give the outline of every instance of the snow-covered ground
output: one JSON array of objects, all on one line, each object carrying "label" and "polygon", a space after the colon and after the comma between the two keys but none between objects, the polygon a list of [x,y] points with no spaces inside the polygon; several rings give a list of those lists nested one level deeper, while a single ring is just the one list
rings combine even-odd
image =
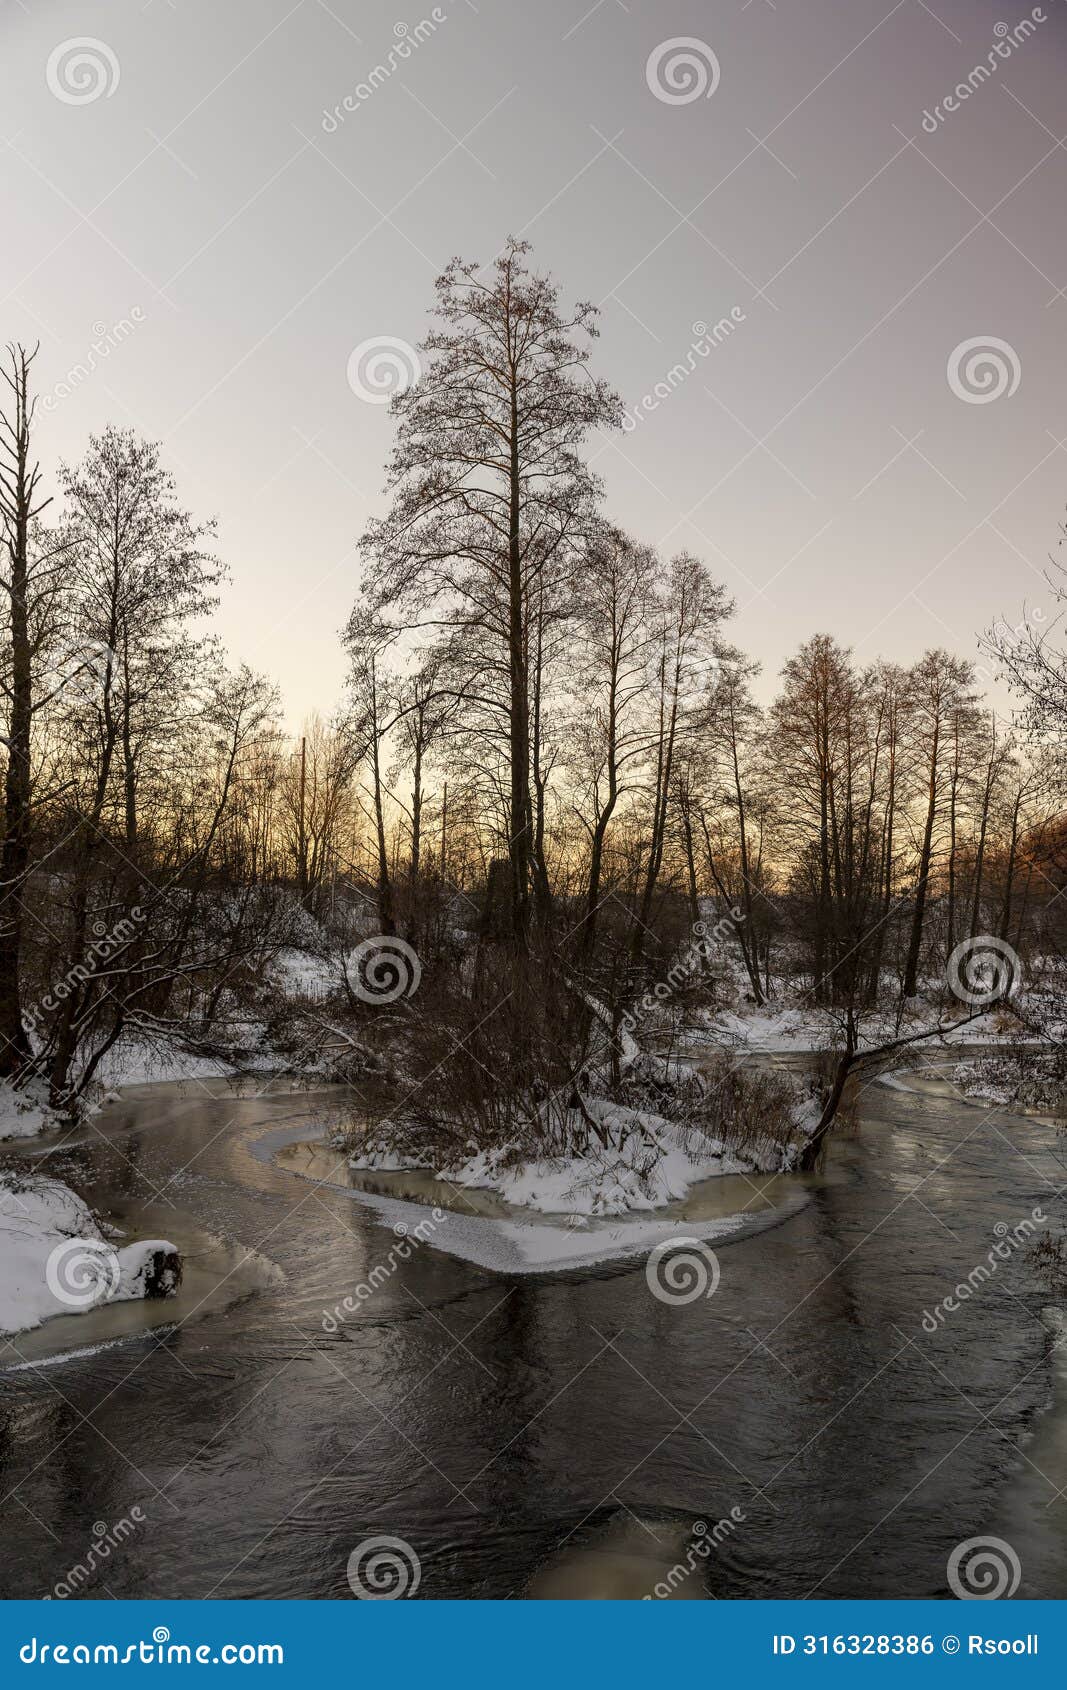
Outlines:
[{"label": "snow-covered ground", "polygon": [[[175,1255],[175,1246],[164,1240],[144,1240],[118,1248],[105,1239],[87,1204],[63,1183],[36,1175],[25,1177],[0,1174],[0,1335],[31,1329],[54,1316],[84,1312],[104,1303],[144,1298],[158,1257]],[[161,1290],[176,1289],[177,1281],[172,1273]]]},{"label": "snow-covered ground", "polygon": [[232,1065],[221,1060],[197,1055],[175,1048],[165,1048],[140,1041],[119,1040],[102,1060],[94,1077],[107,1093],[130,1085],[228,1077],[236,1071]]},{"label": "snow-covered ground", "polygon": [[288,996],[302,996],[317,1002],[341,988],[343,981],[340,960],[290,946],[281,948],[270,961],[267,972],[279,989]]},{"label": "snow-covered ground", "polygon": [[965,1097],[980,1101],[992,1102],[1008,1106],[1015,1102],[1018,1090],[1018,1076],[1010,1074],[1003,1066],[982,1059],[964,1061],[942,1071],[943,1078],[957,1088]]},{"label": "snow-covered ground", "polygon": [[510,1215],[481,1215],[346,1183],[341,1152],[328,1150],[328,1139],[321,1140],[324,1156],[296,1164],[284,1158],[284,1150],[305,1138],[306,1123],[270,1129],[252,1149],[257,1158],[268,1162],[276,1157],[294,1175],[338,1189],[373,1212],[410,1249],[427,1244],[491,1271],[512,1274],[535,1274],[590,1268],[602,1263],[651,1254],[659,1246],[686,1251],[698,1275],[713,1272],[712,1242],[734,1240],[777,1224],[810,1201],[810,1193],[800,1184],[785,1190],[778,1184],[773,1201],[766,1194],[767,1176],[753,1176],[736,1196],[737,1212],[693,1217],[651,1213],[614,1215],[547,1212],[530,1207]]},{"label": "snow-covered ground", "polygon": [[1028,1051],[1024,1053],[1012,1051],[990,1051],[938,1069],[939,1076],[953,1085],[962,1096],[977,1102],[992,1103],[1015,1109],[1062,1112],[1064,1105],[1064,1077],[1060,1060],[1055,1053]]},{"label": "snow-covered ground", "polygon": [[[510,1146],[431,1169],[437,1177],[457,1187],[489,1190],[517,1208],[579,1220],[654,1211],[684,1197],[696,1182],[727,1175],[777,1172],[788,1164],[788,1153],[770,1137],[745,1159],[731,1152],[723,1142],[695,1128],[601,1098],[587,1098],[584,1107],[611,1140],[606,1146],[591,1138],[580,1154],[521,1161]],[[417,1156],[405,1159],[391,1152],[354,1153],[349,1162],[354,1170],[391,1171],[422,1165]]]},{"label": "snow-covered ground", "polygon": [[[140,1041],[119,1041],[101,1062],[86,1100],[90,1111],[113,1099],[119,1087],[139,1084],[230,1077],[236,1070],[227,1063],[194,1055],[177,1049],[168,1050]],[[0,1141],[29,1138],[49,1129],[61,1128],[68,1124],[63,1116],[48,1106],[48,1086],[44,1079],[35,1079],[18,1091],[7,1081],[0,1081]]]},{"label": "snow-covered ground", "polygon": [[[122,1088],[148,1084],[208,1081],[254,1071],[270,1074],[284,1068],[283,1059],[266,1056],[242,1063],[240,1068],[223,1060],[194,1054],[176,1047],[168,1048],[138,1040],[119,1040],[101,1061],[85,1100],[85,1108],[90,1114],[109,1102],[114,1101]],[[33,1137],[43,1131],[66,1128],[70,1123],[47,1104],[47,1081],[34,1079],[23,1090],[14,1090],[8,1081],[0,1081],[0,1142]]]},{"label": "snow-covered ground", "polygon": [[0,1082],[0,1141],[33,1137],[54,1122],[54,1116],[47,1106],[47,1088],[43,1082],[32,1082],[25,1090],[17,1091],[7,1082]]},{"label": "snow-covered ground", "polygon": [[[835,1030],[833,1020],[824,1012],[808,1008],[787,1007],[776,1010],[770,1008],[741,1010],[725,1009],[707,1018],[690,1042],[720,1042],[728,1047],[745,1048],[770,1054],[809,1054],[831,1048]],[[995,1011],[984,1017],[947,1026],[940,1038],[944,1044],[958,1043],[995,1045],[1041,1044],[1040,1040],[1027,1038],[1018,1023]],[[898,1029],[892,1017],[868,1017],[859,1044],[871,1046],[937,1025],[935,1013],[919,1002]],[[936,1049],[938,1041],[931,1038],[930,1047]]]}]

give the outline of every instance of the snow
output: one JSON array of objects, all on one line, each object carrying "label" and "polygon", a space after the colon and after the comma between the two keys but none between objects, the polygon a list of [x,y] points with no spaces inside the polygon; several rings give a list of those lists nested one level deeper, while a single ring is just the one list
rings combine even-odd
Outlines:
[{"label": "snow", "polygon": [[343,952],[339,950],[331,952],[325,948],[311,949],[288,946],[280,948],[267,964],[266,973],[280,991],[289,998],[303,998],[319,1003],[343,990],[346,969],[350,980],[354,980],[358,973],[360,951],[358,945]]},{"label": "snow", "polygon": [[[598,1214],[517,1208],[514,1217],[477,1215],[350,1185],[339,1156],[326,1174],[307,1172],[285,1161],[288,1172],[315,1185],[324,1185],[371,1209],[383,1223],[406,1236],[417,1236],[417,1227],[432,1215],[433,1227],[429,1247],[442,1250],[472,1264],[498,1273],[531,1274],[587,1269],[603,1263],[647,1255],[656,1245],[685,1238],[701,1241],[739,1239],[777,1225],[808,1204],[811,1194],[801,1184],[771,1205],[746,1206],[747,1193],[738,1213],[704,1219],[649,1213]],[[272,1162],[290,1145],[308,1142],[308,1122],[304,1121],[272,1128],[250,1147],[257,1161]],[[412,1166],[412,1159],[381,1158],[373,1164],[378,1171],[398,1171]],[[704,1178],[691,1163],[686,1184]],[[722,1157],[721,1174],[740,1170]],[[326,1129],[312,1143],[330,1144]]]},{"label": "snow", "polygon": [[[148,1293],[148,1276],[155,1257],[160,1254],[176,1255],[176,1247],[167,1240],[156,1239],[152,1240],[141,1240],[120,1250],[118,1254],[120,1269],[120,1281],[117,1300],[144,1298]],[[177,1291],[181,1273],[176,1274],[170,1266],[163,1268],[162,1281],[165,1295],[172,1295]]]},{"label": "snow", "polygon": [[[658,1209],[683,1198],[694,1183],[726,1175],[781,1171],[788,1155],[770,1136],[746,1159],[731,1153],[722,1142],[693,1127],[601,1098],[586,1098],[585,1109],[610,1140],[603,1146],[591,1135],[578,1154],[521,1161],[512,1146],[477,1153],[466,1159],[433,1168],[436,1177],[458,1187],[490,1190],[518,1208],[571,1217],[624,1216]],[[394,1149],[353,1153],[348,1164],[355,1170],[390,1172],[427,1164],[418,1155],[402,1156]]]},{"label": "snow", "polygon": [[[589,1098],[584,1103],[590,1115],[612,1136],[608,1147],[592,1140],[582,1154],[524,1162],[505,1152],[479,1153],[462,1162],[436,1170],[436,1177],[460,1188],[491,1190],[515,1208],[515,1218],[471,1215],[453,1210],[435,1211],[434,1246],[497,1272],[543,1272],[585,1267],[647,1253],[656,1246],[683,1236],[700,1241],[731,1238],[777,1222],[809,1200],[801,1187],[775,1209],[693,1220],[663,1215],[664,1208],[685,1198],[696,1183],[731,1175],[780,1171],[788,1165],[789,1153],[769,1137],[746,1159],[731,1153],[723,1143],[695,1129],[603,1099]],[[354,1188],[348,1194],[373,1208],[387,1223],[412,1227],[425,1207],[409,1200]],[[396,1170],[413,1164],[391,1153],[350,1157],[351,1169]],[[809,1102],[799,1104],[805,1127],[813,1125]]]},{"label": "snow", "polygon": [[754,1171],[755,1163],[732,1156],[720,1141],[681,1128],[661,1117],[599,1099],[587,1099],[587,1112],[612,1136],[607,1148],[594,1141],[581,1155],[508,1165],[506,1156],[482,1153],[454,1167],[439,1170],[439,1176],[461,1186],[491,1189],[513,1205],[546,1214],[607,1216],[654,1210],[686,1196],[691,1186],[699,1180]]},{"label": "snow", "polygon": [[55,1118],[47,1105],[47,1089],[43,1082],[33,1082],[23,1090],[16,1091],[8,1081],[0,1082],[0,1141],[33,1137],[55,1122]]},{"label": "snow", "polygon": [[[787,1007],[778,1009],[723,1010],[706,1019],[701,1030],[701,1039],[710,1038],[726,1045],[772,1054],[823,1052],[832,1045],[835,1031],[832,1017],[818,1010]],[[1018,1027],[1000,1025],[996,1010],[987,1017],[952,1025],[946,1023],[941,1042],[992,1045],[1044,1044],[1041,1039],[1020,1039]],[[860,1040],[860,1049],[938,1025],[936,1011],[916,1002],[915,1011],[906,1018],[898,1030],[893,1016],[867,1016]],[[931,1038],[930,1047],[936,1049],[938,1040]]]},{"label": "snow", "polygon": [[322,955],[292,947],[282,947],[270,961],[268,973],[282,992],[289,997],[301,996],[319,1002],[342,986],[342,976],[339,963]]},{"label": "snow", "polygon": [[195,1055],[177,1048],[165,1048],[140,1040],[120,1040],[102,1059],[94,1078],[108,1093],[128,1085],[230,1077],[235,1071],[232,1065],[217,1059]]},{"label": "snow", "polygon": [[35,1175],[24,1177],[0,1175],[0,1333],[8,1334],[33,1328],[55,1316],[84,1312],[103,1303],[141,1298],[145,1293],[145,1272],[154,1252],[175,1250],[174,1245],[162,1240],[142,1241],[120,1248],[107,1242],[86,1203],[61,1182]]},{"label": "snow", "polygon": [[[383,1224],[411,1236],[430,1213],[434,1216],[431,1246],[490,1271],[507,1274],[532,1274],[592,1268],[600,1264],[646,1255],[657,1245],[687,1239],[702,1242],[736,1240],[780,1223],[810,1202],[810,1194],[800,1186],[774,1208],[760,1208],[704,1220],[677,1217],[560,1215],[529,1211],[528,1219],[517,1213],[516,1218],[473,1215],[371,1191],[329,1179],[325,1180],[290,1170],[316,1184],[326,1184],[372,1210]],[[253,1149],[264,1161],[307,1134],[306,1122],[297,1126],[271,1130]]]},{"label": "snow", "polygon": [[880,1073],[876,1078],[876,1082],[885,1088],[909,1093],[915,1091],[913,1087],[908,1085],[901,1075],[899,1071]]},{"label": "snow", "polygon": [[983,1058],[975,1061],[963,1061],[938,1071],[937,1076],[953,1086],[967,1099],[1009,1106],[1016,1101],[1019,1088],[1018,1075],[1013,1077],[999,1070],[995,1059]]},{"label": "snow", "polygon": [[786,1008],[776,1012],[754,1009],[743,1015],[733,1010],[723,1010],[709,1020],[706,1031],[713,1037],[718,1037],[727,1045],[735,1044],[770,1053],[809,1052],[825,1049],[827,1041],[826,1020],[815,1012]]},{"label": "snow", "polygon": [[967,1099],[1000,1105],[1015,1110],[1039,1110],[1062,1114],[1064,1103],[1064,1080],[1059,1058],[1046,1048],[1042,1051],[1022,1054],[1018,1051],[986,1051],[942,1069],[940,1075]]},{"label": "snow", "polygon": [[[165,1048],[140,1040],[120,1041],[102,1059],[85,1102],[89,1113],[118,1099],[119,1088],[136,1085],[229,1078],[238,1072],[232,1065],[220,1060],[198,1056],[177,1048]],[[0,1081],[0,1141],[35,1137],[44,1131],[69,1128],[70,1121],[49,1106],[47,1081],[35,1078],[22,1090],[15,1090],[8,1081]]]},{"label": "snow", "polygon": [[1021,1037],[1018,1031],[1006,1031],[999,1029],[991,1018],[990,1022],[978,1021],[947,1030],[942,1040],[946,1044],[980,1045],[1019,1047],[1048,1048],[1048,1041],[1038,1037]]},{"label": "snow", "polygon": [[[1048,1040],[1026,1034],[1016,1019],[997,1006],[986,1016],[971,1020],[945,1021],[943,1030],[923,1044],[912,1045],[912,1053],[931,1063],[942,1050],[983,1052],[944,1071],[943,1078],[952,1079],[964,1096],[1010,1105],[1018,1090],[1018,1081],[997,1074],[997,1063],[1014,1050],[1048,1051]],[[813,1008],[796,1008],[723,1010],[703,1021],[702,1038],[713,1037],[740,1049],[773,1056],[789,1053],[814,1054],[833,1047],[835,1036],[833,1017]],[[862,1023],[859,1044],[861,1050],[937,1027],[942,1008],[917,999],[910,1004],[900,1023],[890,1013],[869,1013]],[[892,1090],[913,1091],[906,1067],[874,1076],[875,1083]]]},{"label": "snow", "polygon": [[[536,1273],[583,1269],[611,1261],[647,1255],[656,1245],[685,1238],[706,1242],[746,1236],[782,1220],[809,1200],[800,1192],[794,1201],[772,1210],[701,1221],[684,1220],[622,1219],[589,1223],[579,1228],[543,1221],[527,1221],[465,1215],[454,1211],[442,1211],[444,1219],[435,1223],[431,1244],[475,1265],[500,1273]],[[350,1196],[372,1208],[390,1228],[403,1223],[410,1231],[427,1212],[425,1205],[350,1188]]]}]

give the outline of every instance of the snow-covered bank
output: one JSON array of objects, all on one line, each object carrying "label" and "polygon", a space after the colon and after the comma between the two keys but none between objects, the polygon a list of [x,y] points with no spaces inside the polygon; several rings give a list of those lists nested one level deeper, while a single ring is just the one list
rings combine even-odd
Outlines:
[{"label": "snow-covered bank", "polygon": [[54,1316],[75,1314],[112,1302],[173,1295],[181,1280],[181,1259],[174,1245],[165,1239],[144,1240],[118,1248],[105,1239],[87,1204],[63,1183],[36,1175],[24,1176],[0,1175],[0,1335],[33,1329]]},{"label": "snow-covered bank", "polygon": [[43,1082],[33,1082],[23,1090],[15,1090],[8,1081],[1,1081],[0,1086],[0,1142],[33,1137],[55,1123],[55,1114],[47,1107],[47,1088]]},{"label": "snow-covered bank", "polygon": [[1043,1117],[1060,1123],[1067,1112],[1062,1056],[1045,1045],[1035,1051],[1027,1041],[1013,1048],[987,1049],[956,1061],[947,1055],[929,1058],[916,1066],[876,1075],[876,1084],[920,1096],[934,1088],[954,1094],[961,1102],[978,1106],[995,1106],[1008,1113]]},{"label": "snow-covered bank", "polygon": [[[750,1107],[755,1099],[731,1068],[735,1090],[713,1093],[700,1078],[669,1094],[682,1115],[674,1119],[603,1096],[585,1095],[567,1117],[572,1135],[565,1153],[540,1152],[532,1135],[495,1149],[468,1143],[457,1156],[445,1133],[430,1150],[416,1126],[383,1142],[371,1125],[354,1141],[339,1134],[330,1148],[320,1177],[343,1187],[395,1227],[409,1233],[422,1221],[431,1245],[497,1272],[532,1273],[591,1267],[604,1262],[638,1256],[683,1238],[698,1244],[741,1236],[782,1219],[808,1199],[800,1183],[768,1200],[763,1190],[793,1167],[818,1114],[817,1105],[789,1080],[757,1081],[759,1099],[769,1105],[766,1113],[743,1124],[736,1099],[743,1090]],[[440,1206],[431,1209],[401,1190],[364,1189],[382,1179],[413,1172],[430,1177],[438,1189]],[[681,1212],[694,1189],[721,1183],[729,1192],[721,1207],[702,1196],[691,1215]],[[502,1213],[468,1213],[467,1193],[508,1206]]]},{"label": "snow-covered bank", "polygon": [[[272,1129],[253,1145],[253,1154],[261,1161],[273,1161],[296,1177],[339,1190],[369,1209],[411,1249],[425,1244],[488,1270],[508,1274],[534,1274],[593,1268],[604,1263],[646,1256],[658,1245],[693,1239],[701,1244],[734,1241],[781,1223],[811,1200],[803,1184],[772,1178],[726,1181],[727,1186],[743,1185],[743,1191],[732,1191],[729,1201],[738,1204],[735,1213],[589,1216],[516,1209],[514,1215],[481,1215],[443,1206],[445,1193],[437,1206],[355,1184],[347,1158],[323,1136],[317,1142],[321,1155],[310,1154],[316,1146],[306,1141],[307,1124]],[[296,1161],[285,1154],[292,1147],[310,1152]],[[777,1187],[773,1199],[766,1194],[769,1184]]]},{"label": "snow-covered bank", "polygon": [[[789,1007],[774,1011],[770,1009],[722,1010],[706,1018],[698,1032],[690,1036],[691,1048],[698,1053],[705,1040],[731,1048],[767,1054],[816,1054],[831,1047],[836,1029],[832,1017],[816,1009]],[[942,1044],[986,1045],[992,1048],[1024,1045],[1038,1047],[1045,1043],[1040,1038],[1020,1037],[1019,1024],[991,1014],[988,1018],[946,1024],[937,1041],[931,1039],[931,1050]],[[902,1020],[899,1030],[894,1017],[870,1015],[861,1031],[859,1049],[872,1048],[901,1034],[915,1033],[939,1025],[936,1011],[917,1002],[913,1012]]]},{"label": "snow-covered bank", "polygon": [[819,1112],[812,1101],[797,1099],[784,1143],[767,1131],[745,1143],[743,1153],[690,1121],[673,1120],[605,1098],[586,1097],[582,1105],[592,1129],[572,1154],[535,1156],[513,1144],[448,1160],[434,1160],[413,1149],[382,1148],[372,1140],[353,1149],[348,1165],[355,1171],[378,1172],[423,1168],[454,1187],[490,1191],[518,1209],[568,1217],[573,1225],[597,1217],[624,1217],[654,1211],[685,1197],[695,1183],[724,1176],[776,1174],[793,1166],[800,1140],[811,1128]]},{"label": "snow-covered bank", "polygon": [[[480,1267],[500,1273],[531,1274],[591,1268],[601,1264],[649,1254],[657,1245],[692,1240],[703,1243],[734,1241],[780,1223],[810,1200],[806,1192],[800,1190],[779,1207],[702,1221],[662,1219],[619,1219],[592,1221],[578,1228],[545,1219],[525,1221],[467,1215],[450,1211],[437,1211],[444,1216],[435,1222],[430,1244]],[[423,1205],[351,1187],[350,1195],[376,1212],[380,1219],[394,1231],[402,1226],[409,1234],[429,1212]]]},{"label": "snow-covered bank", "polygon": [[[81,1105],[86,1114],[91,1114],[115,1098],[120,1087],[140,1084],[208,1079],[233,1076],[237,1071],[231,1064],[176,1049],[166,1049],[139,1042],[120,1042],[104,1058]],[[70,1129],[69,1116],[49,1105],[47,1081],[36,1078],[19,1090],[8,1081],[0,1081],[0,1142],[31,1138],[43,1132]]]},{"label": "snow-covered bank", "polygon": [[303,997],[313,1002],[321,1002],[343,989],[344,967],[349,961],[352,953],[339,953],[333,956],[326,955],[320,950],[307,950],[287,945],[277,951],[271,960],[267,970],[268,978],[289,998]]},{"label": "snow-covered bank", "polygon": [[132,1040],[118,1042],[100,1063],[95,1079],[108,1095],[125,1086],[153,1083],[166,1083],[231,1077],[238,1071],[232,1064],[218,1058],[202,1056],[176,1047],[165,1047]]},{"label": "snow-covered bank", "polygon": [[1063,1059],[1060,1052],[1017,1047],[1012,1050],[996,1051],[974,1056],[939,1069],[939,1077],[951,1084],[961,1095],[971,1101],[998,1104],[1006,1108],[1024,1111],[1039,1111],[1053,1114],[1063,1111],[1065,1100],[1065,1079]]},{"label": "snow-covered bank", "polygon": [[[107,1104],[117,1100],[121,1091],[129,1087],[180,1083],[192,1085],[221,1079],[230,1080],[251,1072],[265,1076],[284,1072],[287,1065],[281,1055],[262,1055],[239,1064],[185,1050],[176,1045],[167,1047],[138,1040],[121,1040],[103,1058],[79,1106],[83,1115],[91,1116]],[[34,1137],[44,1132],[70,1130],[69,1116],[49,1106],[47,1081],[36,1078],[22,1089],[15,1089],[9,1081],[0,1081],[0,1143]]]}]

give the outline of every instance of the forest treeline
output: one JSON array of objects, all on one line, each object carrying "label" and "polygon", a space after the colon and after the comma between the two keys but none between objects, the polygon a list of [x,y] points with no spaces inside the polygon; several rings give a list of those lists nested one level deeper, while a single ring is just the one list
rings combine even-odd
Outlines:
[{"label": "forest treeline", "polygon": [[[81,463],[42,470],[35,451],[34,350],[9,348],[0,431],[4,795],[0,857],[0,1076],[47,1085],[54,1106],[73,1109],[116,1040],[138,1037],[239,1056],[252,1024],[270,1022],[297,1062],[361,1044],[374,1016],[419,1022],[422,1071],[445,1075],[426,1095],[441,1097],[480,1068],[489,1100],[568,1082],[607,1032],[616,1076],[635,1008],[664,982],[657,1004],[800,1002],[851,1016],[944,998],[947,964],[961,943],[989,934],[1024,956],[1055,954],[1067,842],[1060,818],[1064,667],[1047,627],[994,628],[986,645],[1020,698],[1010,729],[982,699],[973,662],[942,649],[863,665],[829,633],[812,633],[783,666],[770,704],[758,702],[758,668],[731,639],[732,600],[702,558],[663,554],[614,524],[592,464],[597,438],[621,423],[622,401],[591,369],[597,317],[532,268],[526,245],[512,241],[491,267],[452,261],[441,278],[419,379],[392,400],[395,434],[383,513],[363,534],[353,613],[342,634],[351,668],[347,694],[291,736],[271,680],[227,663],[209,624],[225,575],[211,525],[187,509],[157,445],[115,427],[88,441]],[[270,985],[270,960],[292,946],[341,958],[337,1003],[286,1035]],[[400,940],[420,961],[419,993],[381,1008],[346,966],[355,946],[373,935]]]}]

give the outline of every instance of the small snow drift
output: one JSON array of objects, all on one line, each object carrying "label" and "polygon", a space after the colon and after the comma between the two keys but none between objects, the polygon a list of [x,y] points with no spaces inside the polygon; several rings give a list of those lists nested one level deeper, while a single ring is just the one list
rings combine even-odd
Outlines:
[{"label": "small snow drift", "polygon": [[8,1335],[33,1328],[55,1316],[79,1313],[116,1301],[174,1296],[182,1280],[182,1259],[176,1247],[167,1240],[148,1240],[117,1248],[106,1240],[86,1203],[61,1182],[36,1175],[26,1176],[0,1175],[0,1334]]}]

